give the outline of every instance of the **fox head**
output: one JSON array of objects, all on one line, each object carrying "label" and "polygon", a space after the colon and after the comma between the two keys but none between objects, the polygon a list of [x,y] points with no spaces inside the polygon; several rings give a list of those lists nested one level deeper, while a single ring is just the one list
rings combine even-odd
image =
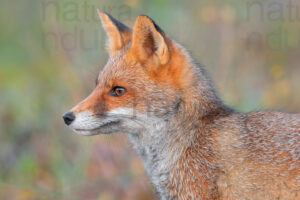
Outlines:
[{"label": "fox head", "polygon": [[146,16],[138,16],[132,30],[106,13],[99,11],[99,15],[103,26],[108,36],[107,46],[109,57],[107,64],[99,74],[96,86],[90,95],[71,110],[63,115],[65,123],[76,132],[83,135],[93,135],[101,133],[105,134],[110,133],[117,132],[137,134],[146,128],[148,121],[165,121],[171,118],[178,110],[182,101],[187,101],[198,93],[196,87],[190,86],[195,84],[195,75],[197,72],[190,73],[191,67],[190,60],[184,51],[181,46],[169,39],[163,31],[155,24],[153,20]]}]

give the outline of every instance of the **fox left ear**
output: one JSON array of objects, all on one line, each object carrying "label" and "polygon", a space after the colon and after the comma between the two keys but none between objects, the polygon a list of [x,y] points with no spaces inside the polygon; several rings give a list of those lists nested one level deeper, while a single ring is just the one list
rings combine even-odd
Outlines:
[{"label": "fox left ear", "polygon": [[163,65],[167,63],[169,59],[169,50],[165,39],[165,35],[163,31],[158,27],[152,19],[147,16],[139,16],[136,20],[133,31],[131,53],[132,51],[134,55],[138,57],[138,59],[142,61],[146,61],[147,59],[155,57],[158,58],[160,64]]},{"label": "fox left ear", "polygon": [[110,56],[114,55],[131,41],[131,29],[114,18],[108,14],[99,10],[98,11],[100,18],[103,26],[109,38],[107,45]]}]

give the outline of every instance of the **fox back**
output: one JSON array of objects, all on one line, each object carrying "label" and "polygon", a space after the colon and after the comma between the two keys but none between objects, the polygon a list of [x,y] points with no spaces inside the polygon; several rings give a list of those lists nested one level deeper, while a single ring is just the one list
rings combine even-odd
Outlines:
[{"label": "fox back", "polygon": [[99,11],[100,18],[109,39],[107,45],[110,57],[106,65],[97,78],[96,87],[90,95],[63,116],[65,123],[78,134],[87,135],[118,133],[127,134],[134,147],[143,161],[145,169],[157,191],[161,199],[249,199],[257,200],[286,199],[300,199],[300,115],[269,111],[263,112],[239,113],[224,105],[217,95],[204,69],[196,64],[182,46],[172,40],[147,16],[138,16],[132,30],[106,13]]}]

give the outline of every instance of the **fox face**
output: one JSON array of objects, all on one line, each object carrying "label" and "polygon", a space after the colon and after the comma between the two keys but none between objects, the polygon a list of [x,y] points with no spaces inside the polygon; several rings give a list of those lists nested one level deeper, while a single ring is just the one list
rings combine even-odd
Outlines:
[{"label": "fox face", "polygon": [[[67,125],[77,133],[83,135],[93,135],[101,133],[105,134],[114,133],[126,133],[137,134],[146,128],[147,124],[159,121],[168,120],[176,111],[182,98],[181,91],[185,81],[179,83],[179,76],[183,75],[184,70],[176,65],[188,61],[180,61],[180,56],[176,55],[175,46],[165,35],[159,27],[147,16],[139,16],[136,21],[133,31],[129,28],[109,15],[99,11],[100,18],[109,38],[107,47],[110,56],[106,65],[97,78],[96,87],[88,97],[68,112],[63,115],[64,120]],[[172,55],[175,59],[171,59]]]}]

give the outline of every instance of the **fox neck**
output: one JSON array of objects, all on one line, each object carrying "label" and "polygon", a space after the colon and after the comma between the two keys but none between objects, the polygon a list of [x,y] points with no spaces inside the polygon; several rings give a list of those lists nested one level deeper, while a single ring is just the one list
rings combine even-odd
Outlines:
[{"label": "fox neck", "polygon": [[[196,138],[205,137],[211,137],[208,133],[203,133],[206,126],[205,121],[201,121],[203,112],[198,102],[196,102],[192,105],[188,105],[182,102],[178,112],[168,120],[163,120],[159,118],[148,119],[146,126],[142,133],[138,134],[129,134],[129,138],[142,160],[146,171],[162,200],[163,199],[171,199],[175,196],[178,196],[180,192],[178,189],[174,189],[175,185],[182,183],[173,182],[177,177],[173,174],[181,174],[185,172],[180,172],[179,165],[185,166],[182,170],[191,170],[185,167],[189,166],[189,158],[186,157],[184,152],[196,142]],[[205,175],[211,174],[212,177],[217,167],[215,163],[207,160],[205,155],[212,154],[215,152],[206,152],[208,148],[211,148],[210,144],[203,144],[202,149],[196,149],[204,156],[198,157],[200,164],[203,168]],[[211,140],[211,138],[203,138],[203,140]],[[219,109],[223,111],[223,108],[217,108]]]},{"label": "fox neck", "polygon": [[[174,189],[175,185],[180,184],[180,180],[173,180],[176,179],[181,179],[174,174],[180,174],[187,179],[184,174],[183,170],[191,170],[193,166],[189,166],[190,158],[186,157],[185,153],[187,149],[193,146],[197,139],[206,133],[201,133],[206,126],[194,116],[184,115],[182,114],[186,112],[181,112],[171,120],[151,119],[151,124],[147,124],[147,126],[141,134],[129,134],[129,138],[134,147],[137,151],[143,162],[146,171],[158,193],[161,199],[171,199],[175,196],[178,196],[180,192],[178,189]],[[200,157],[200,156],[196,159],[201,159],[198,164],[202,166],[206,177],[210,175],[212,177],[217,165],[210,160],[208,161],[205,155],[214,154],[214,152],[206,152],[208,148],[211,148],[210,144],[203,144],[202,149],[196,149],[204,156]],[[211,140],[211,138],[203,138],[203,140]],[[182,107],[186,107],[184,104]],[[199,114],[201,111],[199,108]]]}]

